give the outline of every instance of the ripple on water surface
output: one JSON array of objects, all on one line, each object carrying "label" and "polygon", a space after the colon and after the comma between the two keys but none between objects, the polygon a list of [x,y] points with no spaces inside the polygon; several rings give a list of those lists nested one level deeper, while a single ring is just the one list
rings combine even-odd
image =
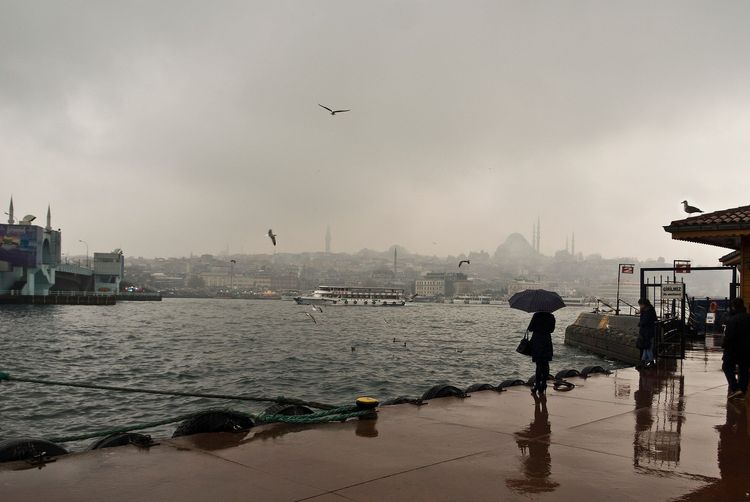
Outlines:
[{"label": "ripple on water surface", "polygon": [[[315,315],[317,325],[305,314],[310,308],[289,302],[195,299],[172,299],[161,302],[122,302],[110,307],[70,306],[4,306],[0,311],[0,369],[16,376],[181,391],[243,395],[286,396],[337,404],[352,402],[356,395],[369,394],[384,399],[401,395],[418,396],[435,383],[449,383],[463,388],[476,382],[496,384],[507,378],[527,378],[534,373],[531,360],[514,352],[531,315],[501,306],[480,306],[421,304],[398,308],[333,307]],[[50,437],[98,430],[179,415],[214,406],[224,406],[253,413],[266,407],[247,402],[109,392],[4,381],[0,395],[0,439],[19,436]],[[593,364],[612,367],[614,363],[563,345],[564,328],[573,322],[582,309],[566,308],[556,313],[557,329],[553,336],[555,351],[551,372],[570,367],[578,369]],[[158,436],[171,435],[174,426],[163,426],[150,431]]]}]

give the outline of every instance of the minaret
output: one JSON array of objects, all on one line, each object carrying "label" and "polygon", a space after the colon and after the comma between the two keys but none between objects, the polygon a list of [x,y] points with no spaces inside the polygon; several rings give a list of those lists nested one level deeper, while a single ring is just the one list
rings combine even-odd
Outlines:
[{"label": "minaret", "polygon": [[328,225],[326,230],[325,239],[325,252],[328,254],[332,253],[331,252],[331,236],[330,225]]},{"label": "minaret", "polygon": [[398,247],[394,246],[394,278],[396,277],[397,273],[397,248]]},{"label": "minaret", "polygon": [[566,236],[565,249],[566,253],[570,252],[569,251],[569,243],[568,236]]},{"label": "minaret", "polygon": [[575,256],[575,234],[573,231],[572,235],[571,250],[571,254]]},{"label": "minaret", "polygon": [[531,245],[535,252],[536,250],[536,225],[534,222],[532,225],[531,244]]},{"label": "minaret", "polygon": [[50,206],[48,203],[47,222],[45,229],[48,232],[52,230],[51,223],[51,211]]},{"label": "minaret", "polygon": [[13,200],[11,195],[8,216],[9,216],[8,220],[8,224],[13,225],[15,221],[14,218],[14,213]]},{"label": "minaret", "polygon": [[540,253],[540,217],[538,217],[538,219],[536,229],[536,243],[535,245],[537,253]]}]

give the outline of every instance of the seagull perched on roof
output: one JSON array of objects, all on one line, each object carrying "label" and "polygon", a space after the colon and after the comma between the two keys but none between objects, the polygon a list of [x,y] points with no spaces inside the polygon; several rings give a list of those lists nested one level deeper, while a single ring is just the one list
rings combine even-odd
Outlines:
[{"label": "seagull perched on roof", "polygon": [[461,260],[458,265],[459,269],[460,268],[462,264],[467,263],[465,264],[470,264],[470,260]]},{"label": "seagull perched on roof", "polygon": [[703,211],[696,207],[688,204],[687,200],[683,200],[685,201],[682,201],[684,207],[684,211],[689,214],[698,213],[703,213]]},{"label": "seagull perched on roof", "polygon": [[329,111],[332,116],[338,113],[347,112],[352,110],[346,109],[338,110],[334,110],[326,106],[319,104],[319,106]]},{"label": "seagull perched on roof", "polygon": [[272,229],[269,229],[267,234],[268,236],[271,240],[274,246],[276,246],[276,239],[277,235],[273,233]]}]

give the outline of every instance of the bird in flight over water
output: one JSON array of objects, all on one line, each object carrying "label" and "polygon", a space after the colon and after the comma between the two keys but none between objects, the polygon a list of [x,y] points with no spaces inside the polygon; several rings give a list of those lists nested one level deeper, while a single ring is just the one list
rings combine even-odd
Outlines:
[{"label": "bird in flight over water", "polygon": [[341,113],[350,111],[352,110],[346,109],[338,110],[334,110],[326,106],[319,104],[319,106],[329,111],[332,116],[338,113]]},{"label": "bird in flight over water", "polygon": [[305,312],[305,316],[306,315],[311,318],[314,323],[317,324],[317,322],[314,316],[311,316],[313,315],[307,312]]},{"label": "bird in flight over water", "polygon": [[465,264],[470,264],[470,260],[461,260],[458,265],[459,269],[460,268],[462,264],[467,263]]},{"label": "bird in flight over water", "polygon": [[272,229],[269,229],[267,234],[268,236],[271,240],[274,246],[276,246],[276,239],[277,235],[273,233]]},{"label": "bird in flight over water", "polygon": [[703,213],[703,211],[696,207],[689,205],[687,201],[685,200],[683,201],[682,202],[684,207],[684,211],[689,214],[698,213]]},{"label": "bird in flight over water", "polygon": [[317,312],[321,312],[322,314],[323,310],[322,307],[318,306],[314,305],[311,305],[312,310]]}]

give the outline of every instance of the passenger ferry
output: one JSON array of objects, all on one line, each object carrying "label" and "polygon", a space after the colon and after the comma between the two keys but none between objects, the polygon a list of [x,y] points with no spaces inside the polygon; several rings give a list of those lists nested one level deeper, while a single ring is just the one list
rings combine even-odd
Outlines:
[{"label": "passenger ferry", "polygon": [[405,294],[403,289],[389,288],[362,287],[324,286],[320,286],[311,295],[294,297],[296,304],[311,305],[333,305],[356,306],[404,306],[406,302]]},{"label": "passenger ferry", "polygon": [[489,305],[492,297],[481,295],[476,296],[468,295],[459,295],[454,297],[453,296],[451,303],[456,304],[474,304]]}]

